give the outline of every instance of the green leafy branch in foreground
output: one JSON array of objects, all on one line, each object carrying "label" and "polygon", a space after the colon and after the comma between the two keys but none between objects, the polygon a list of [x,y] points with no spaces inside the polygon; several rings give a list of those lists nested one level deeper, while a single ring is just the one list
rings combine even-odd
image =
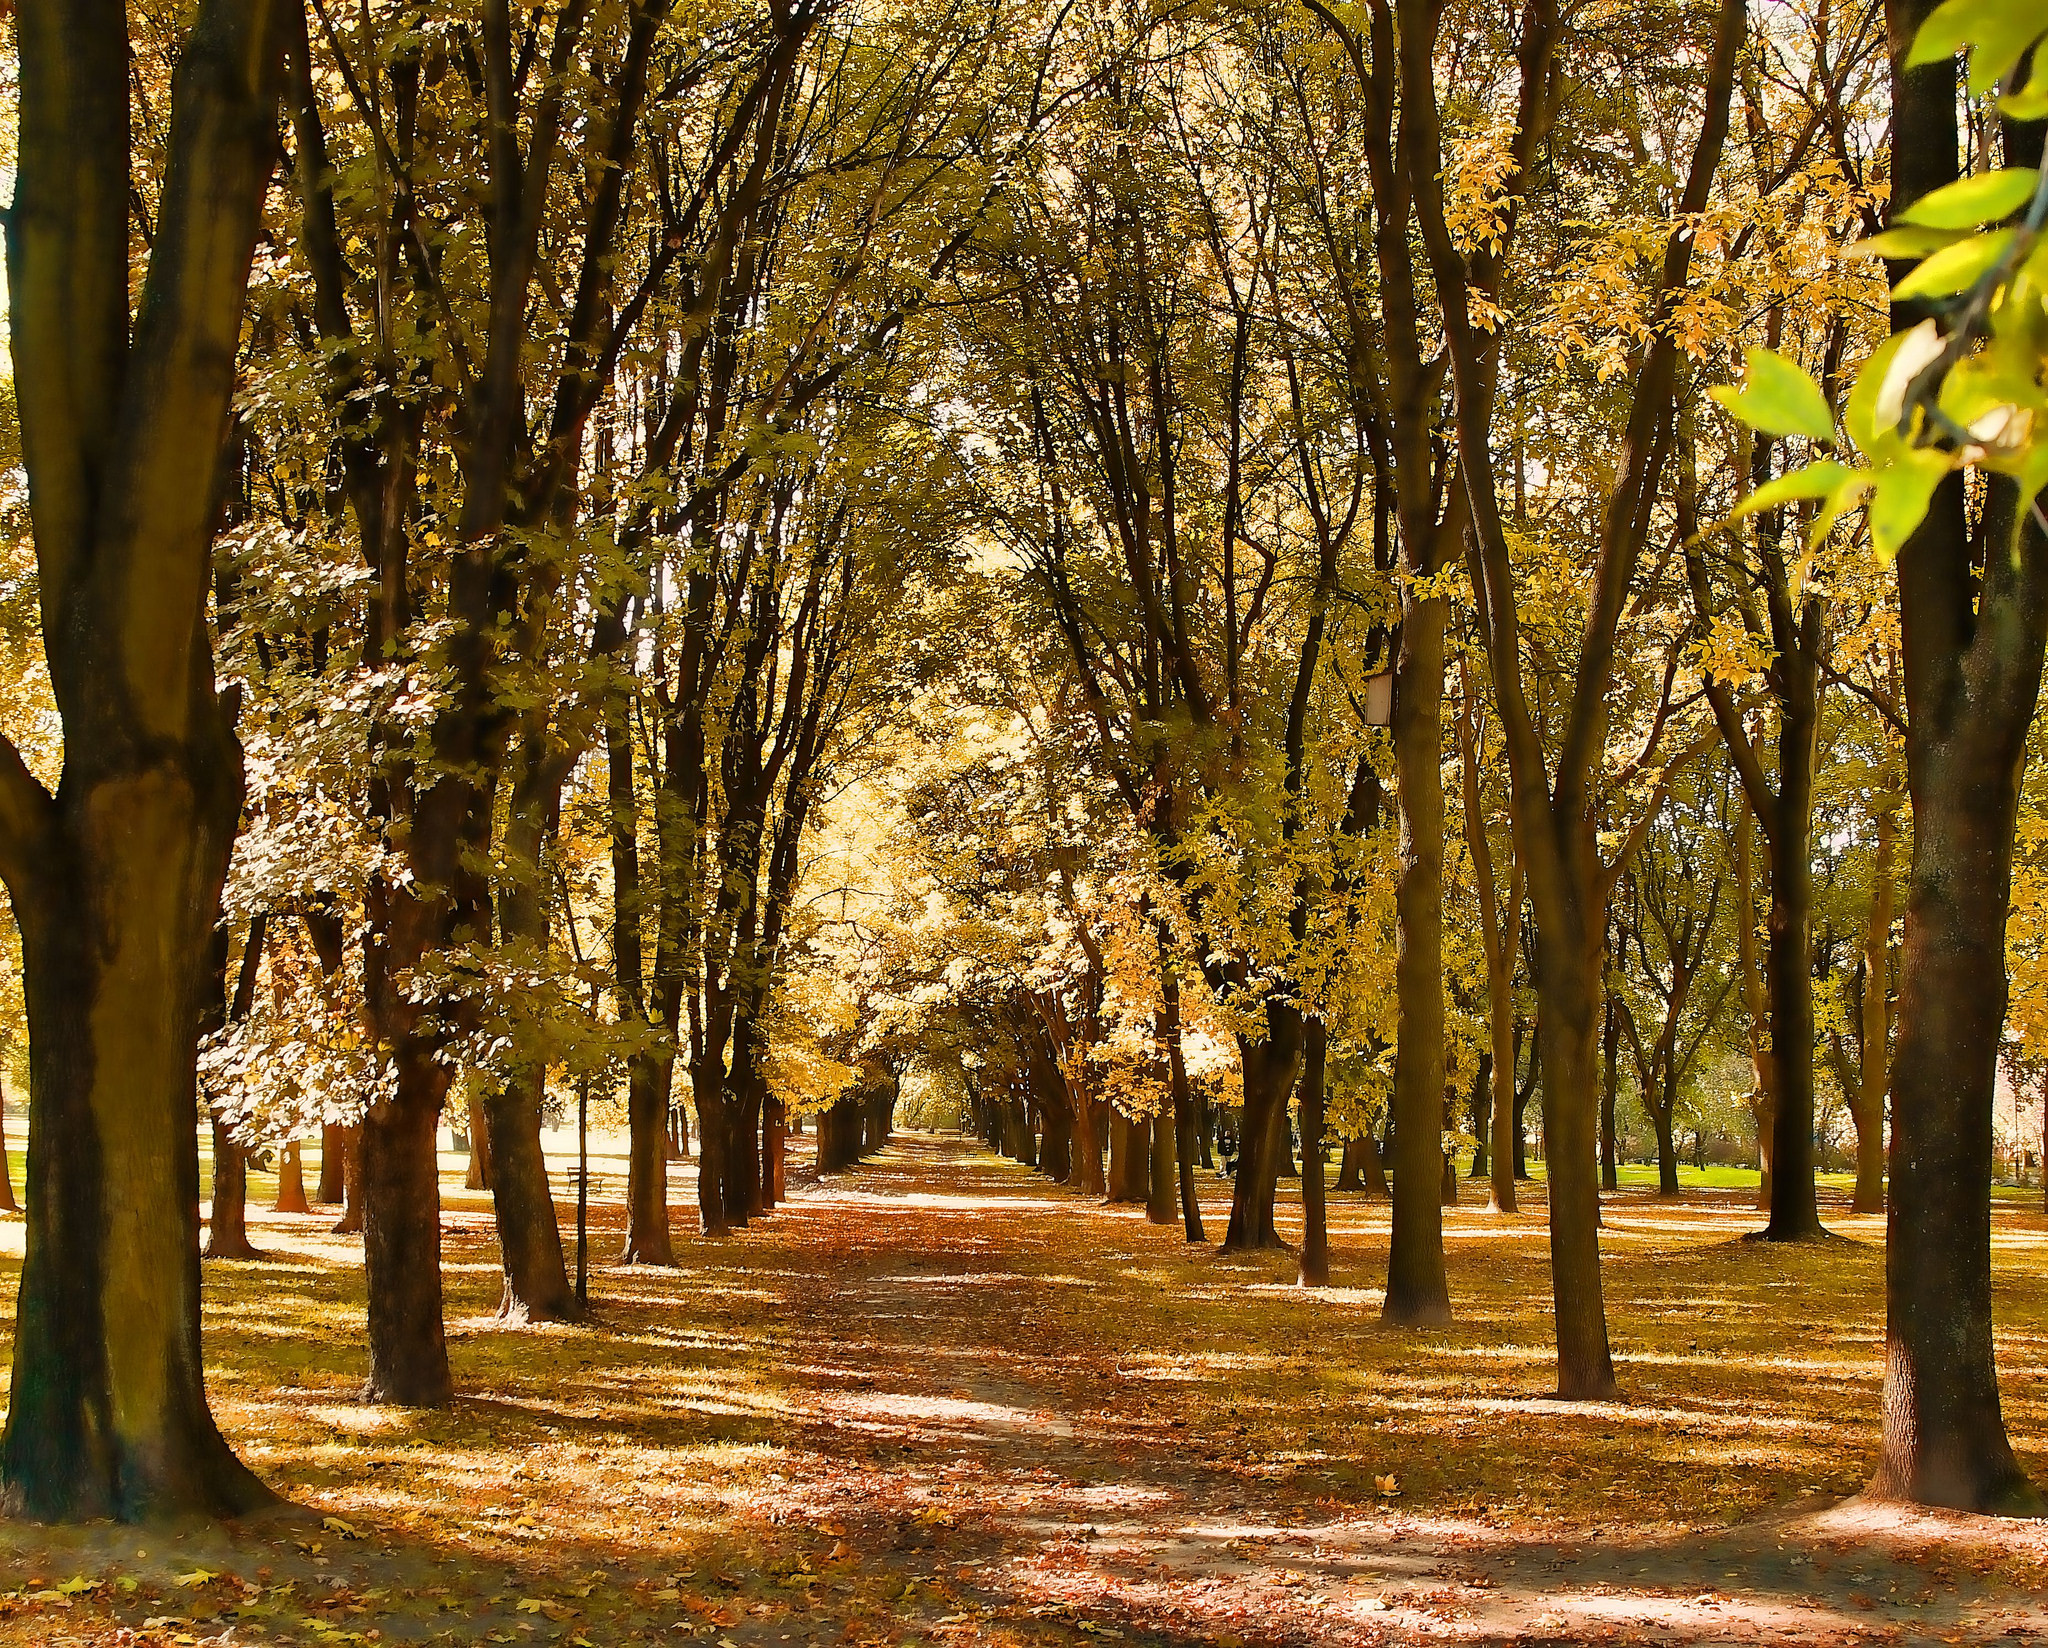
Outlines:
[{"label": "green leafy branch in foreground", "polygon": [[[1973,175],[1934,191],[1898,213],[1893,226],[1854,249],[1866,255],[1919,262],[1892,290],[1894,301],[1917,301],[1933,311],[1927,319],[1886,339],[1860,371],[1841,419],[1858,464],[1824,456],[1759,487],[1742,502],[1731,519],[1798,500],[1820,502],[1809,533],[1815,543],[1844,512],[1864,503],[1875,551],[1889,563],[1921,521],[1937,484],[1954,469],[1975,466],[2012,477],[2031,502],[2048,482],[2048,398],[2040,382],[2048,351],[2048,178],[2036,168],[2010,167]],[[1925,20],[1905,61],[1908,68],[1970,51],[1969,89],[1979,96],[1994,90],[2048,31],[2048,15],[2035,0],[1949,0]],[[1748,351],[1745,387],[1709,391],[1733,417],[1770,435],[1805,437],[1830,450],[1837,446],[1835,420],[1820,386],[1796,363],[1766,348]],[[2038,53],[2025,85],[2000,95],[2000,112],[2019,121],[2048,117],[2048,53]]]}]

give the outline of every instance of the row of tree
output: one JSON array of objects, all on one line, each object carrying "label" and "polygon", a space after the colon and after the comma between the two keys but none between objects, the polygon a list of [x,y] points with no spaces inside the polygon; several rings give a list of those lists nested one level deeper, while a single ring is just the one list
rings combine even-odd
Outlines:
[{"label": "row of tree", "polygon": [[[1327,1279],[1321,1139],[1392,1121],[1391,1322],[1443,1321],[1445,1122],[1515,1141],[1541,1084],[1560,1391],[1614,1393],[1598,1248],[1602,1127],[1625,1051],[1669,1162],[1676,1097],[1721,1023],[1740,1022],[1768,1169],[1768,1238],[1816,1238],[1816,1060],[1836,1055],[1875,1197],[1885,1091],[1892,1101],[1884,1490],[1953,1505],[2015,1506],[2029,1494],[2000,1422],[1990,1320],[1989,1108],[2006,1027],[2006,909],[2048,611],[2038,522],[2012,480],[1943,483],[1892,574],[1870,556],[1868,522],[1781,483],[1831,432],[1760,433],[1709,404],[1742,345],[1767,344],[1834,387],[1887,333],[1884,272],[1842,246],[1981,160],[2037,157],[2041,134],[1959,97],[1955,57],[1902,68],[1923,5],[1649,0],[1592,14],[1428,0],[1196,5],[660,0],[370,4],[25,0],[12,23],[22,110],[8,264],[24,503],[7,622],[33,654],[0,756],[0,865],[19,926],[31,1096],[27,1248],[1,1484],[38,1516],[238,1511],[264,1496],[209,1418],[200,1367],[196,1113],[216,1123],[216,1242],[243,1150],[327,1127],[364,1226],[372,1400],[445,1402],[436,1134],[456,1094],[489,1154],[509,1318],[574,1312],[540,1134],[552,1087],[625,1094],[630,1260],[670,1261],[670,1141],[687,1091],[705,1236],[767,1211],[792,1116],[819,1113],[828,1166],[871,1138],[897,1076],[914,1066],[1038,1112],[1037,1140],[1084,1190],[1144,1191],[1201,1234],[1191,1179],[1209,1090],[1239,1115],[1228,1248],[1277,1246],[1274,1195],[1299,1120],[1307,1283]],[[1513,1207],[1515,1150],[1493,1150],[1494,1201]]]}]

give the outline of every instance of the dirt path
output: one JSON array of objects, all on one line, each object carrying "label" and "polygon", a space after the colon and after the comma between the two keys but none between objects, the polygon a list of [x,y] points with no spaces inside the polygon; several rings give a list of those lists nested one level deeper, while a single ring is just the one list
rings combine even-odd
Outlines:
[{"label": "dirt path", "polygon": [[[1332,1204],[1338,1287],[1304,1294],[1285,1255],[1221,1256],[948,1136],[911,1134],[853,1173],[800,1180],[786,1206],[721,1244],[690,1237],[688,1170],[676,1182],[677,1269],[610,1265],[623,1229],[615,1194],[594,1207],[592,1322],[514,1330],[494,1320],[498,1267],[487,1202],[447,1189],[445,1269],[457,1405],[431,1414],[364,1407],[360,1250],[324,1217],[256,1217],[262,1263],[207,1267],[209,1364],[217,1412],[235,1445],[296,1508],[230,1530],[35,1530],[0,1522],[0,1647],[488,1643],[583,1648],[696,1641],[727,1648],[1078,1644],[1106,1639],[1157,1645],[2048,1642],[2048,1529],[1976,1519],[1906,1516],[1842,1500],[1868,1471],[1877,1389],[1876,1223],[1830,1216],[1853,1240],[1773,1253],[1736,1240],[1753,1216],[1734,1198],[1610,1201],[1605,1236],[1610,1313],[1627,1401],[1573,1406],[1552,1401],[1541,1213],[1504,1221],[1467,1206],[1446,1219],[1456,1325],[1416,1335],[1377,1326],[1387,1211],[1347,1197]],[[2048,1481],[2048,1228],[2029,1215],[2000,1224],[1999,1302],[2008,1422]],[[1212,1230],[1220,1230],[1228,1184],[1203,1176]]]},{"label": "dirt path", "polygon": [[[2048,1603],[2023,1555],[2039,1555],[2039,1536],[1980,1520],[1909,1517],[1871,1507],[1826,1505],[1712,1533],[1659,1537],[1616,1526],[1533,1540],[1490,1522],[1407,1512],[1395,1498],[1348,1505],[1235,1453],[1226,1415],[1191,1404],[1167,1382],[1119,1376],[1145,1346],[1113,1298],[1121,1251],[1159,1243],[1127,1210],[1092,1210],[1101,1227],[1100,1274],[1047,1272],[1046,1258],[1072,1252],[1073,1199],[967,1144],[914,1136],[849,1178],[805,1189],[787,1215],[791,1228],[816,1221],[822,1284],[806,1301],[818,1341],[836,1345],[799,1406],[805,1441],[824,1458],[851,1437],[868,1437],[898,1480],[901,1515],[874,1512],[872,1486],[813,1489],[804,1510],[861,1528],[863,1543],[948,1575],[995,1617],[1068,1615],[1143,1636],[1305,1641],[1696,1641],[2048,1640]],[[1076,1290],[1097,1302],[1078,1314],[1060,1306]]]}]

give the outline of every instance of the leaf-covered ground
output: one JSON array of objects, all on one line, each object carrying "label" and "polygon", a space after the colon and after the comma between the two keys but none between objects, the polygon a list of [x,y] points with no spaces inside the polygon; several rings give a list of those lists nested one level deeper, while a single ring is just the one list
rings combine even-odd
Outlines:
[{"label": "leaf-covered ground", "polygon": [[[1096,1206],[951,1136],[907,1135],[871,1165],[796,1190],[787,1207],[723,1244],[681,1241],[676,1271],[619,1269],[618,1176],[609,1172],[593,1213],[595,1315],[588,1325],[514,1330],[494,1322],[498,1285],[487,1200],[450,1187],[446,1217],[450,1330],[461,1401],[444,1413],[362,1407],[363,1294],[355,1240],[328,1234],[333,1215],[255,1219],[266,1261],[207,1267],[213,1390],[223,1428],[295,1508],[224,1532],[0,1527],[0,1644],[147,1643],[850,1643],[1882,1642],[2048,1640],[2048,1529],[1846,1505],[1873,1457],[1879,1370],[1881,1220],[1832,1217],[1847,1241],[1783,1251],[1737,1240],[1756,1220],[1740,1192],[1703,1190],[1670,1207],[1629,1191],[1607,1205],[1607,1294],[1626,1400],[1592,1407],[1551,1401],[1542,1211],[1504,1220],[1471,1205],[1447,1215],[1457,1325],[1416,1335],[1377,1326],[1387,1210],[1345,1197],[1332,1210],[1338,1288],[1304,1294],[1285,1255],[1224,1260],[1127,1209]],[[2038,1480],[2048,1480],[2048,1226],[2019,1202],[1998,1212],[2000,1346],[2009,1423]],[[0,1222],[0,1310],[11,1308],[21,1226]],[[679,1229],[691,1224],[687,1172],[674,1189]],[[1208,1177],[1215,1233],[1228,1185]]]}]

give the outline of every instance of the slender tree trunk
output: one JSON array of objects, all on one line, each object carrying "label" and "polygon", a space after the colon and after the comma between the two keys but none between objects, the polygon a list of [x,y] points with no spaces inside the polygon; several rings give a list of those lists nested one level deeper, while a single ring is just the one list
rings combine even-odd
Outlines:
[{"label": "slender tree trunk", "polygon": [[1489,1190],[1489,1210],[1498,1213],[1517,1213],[1516,1179],[1523,1175],[1520,1103],[1516,1088],[1517,1047],[1514,1029],[1511,989],[1496,989],[1490,978],[1489,993],[1491,1004],[1489,1031],[1493,1061],[1492,1072],[1491,1172]]},{"label": "slender tree trunk", "polygon": [[443,1326],[437,1133],[448,1074],[428,1049],[415,1044],[400,1050],[395,1094],[368,1107],[360,1130],[362,1217],[367,1287],[370,1367],[364,1400],[408,1407],[446,1406],[453,1394]]},{"label": "slender tree trunk", "polygon": [[1610,989],[1604,1007],[1601,1112],[1601,1166],[1602,1188],[1607,1191],[1618,1191],[1618,1164],[1616,1130],[1616,1114],[1620,1023],[1616,1004]]},{"label": "slender tree trunk", "polygon": [[302,1162],[301,1141],[294,1139],[284,1144],[280,1150],[277,1193],[273,1210],[278,1213],[307,1214],[311,1212],[305,1189]]},{"label": "slender tree trunk", "polygon": [[1493,1059],[1490,1050],[1481,1050],[1469,1103],[1469,1118],[1475,1141],[1473,1157],[1467,1176],[1474,1179],[1487,1179],[1490,1175],[1490,1153],[1491,1089]]},{"label": "slender tree trunk", "polygon": [[1168,1082],[1173,1112],[1173,1126],[1179,1202],[1185,1238],[1189,1243],[1207,1241],[1194,1173],[1196,1136],[1200,1130],[1200,1110],[1190,1089],[1183,1053],[1179,977],[1166,950],[1165,936],[1162,931],[1162,1037],[1166,1050]]},{"label": "slender tree trunk", "polygon": [[472,1089],[466,1100],[469,1158],[465,1178],[465,1188],[472,1191],[487,1191],[493,1189],[489,1124],[484,1104],[480,1096]]},{"label": "slender tree trunk", "polygon": [[11,1164],[7,1150],[5,1118],[6,1110],[4,1082],[0,1082],[0,1212],[20,1212],[13,1186]]},{"label": "slender tree trunk", "polygon": [[1297,1277],[1301,1286],[1320,1287],[1329,1285],[1330,1271],[1325,1190],[1326,1163],[1324,1103],[1327,1053],[1327,1027],[1320,1018],[1311,1018],[1305,1026],[1299,1103],[1302,1135],[1302,1191],[1304,1232]]},{"label": "slender tree trunk", "polygon": [[1893,884],[1897,814],[1888,808],[1879,812],[1872,872],[1874,897],[1865,928],[1863,966],[1864,980],[1860,1014],[1860,1053],[1856,1099],[1851,1113],[1857,1132],[1857,1174],[1851,1210],[1854,1214],[1885,1211],[1884,1108],[1889,1079],[1890,1006],[1888,985],[1890,932],[1893,916]]}]

